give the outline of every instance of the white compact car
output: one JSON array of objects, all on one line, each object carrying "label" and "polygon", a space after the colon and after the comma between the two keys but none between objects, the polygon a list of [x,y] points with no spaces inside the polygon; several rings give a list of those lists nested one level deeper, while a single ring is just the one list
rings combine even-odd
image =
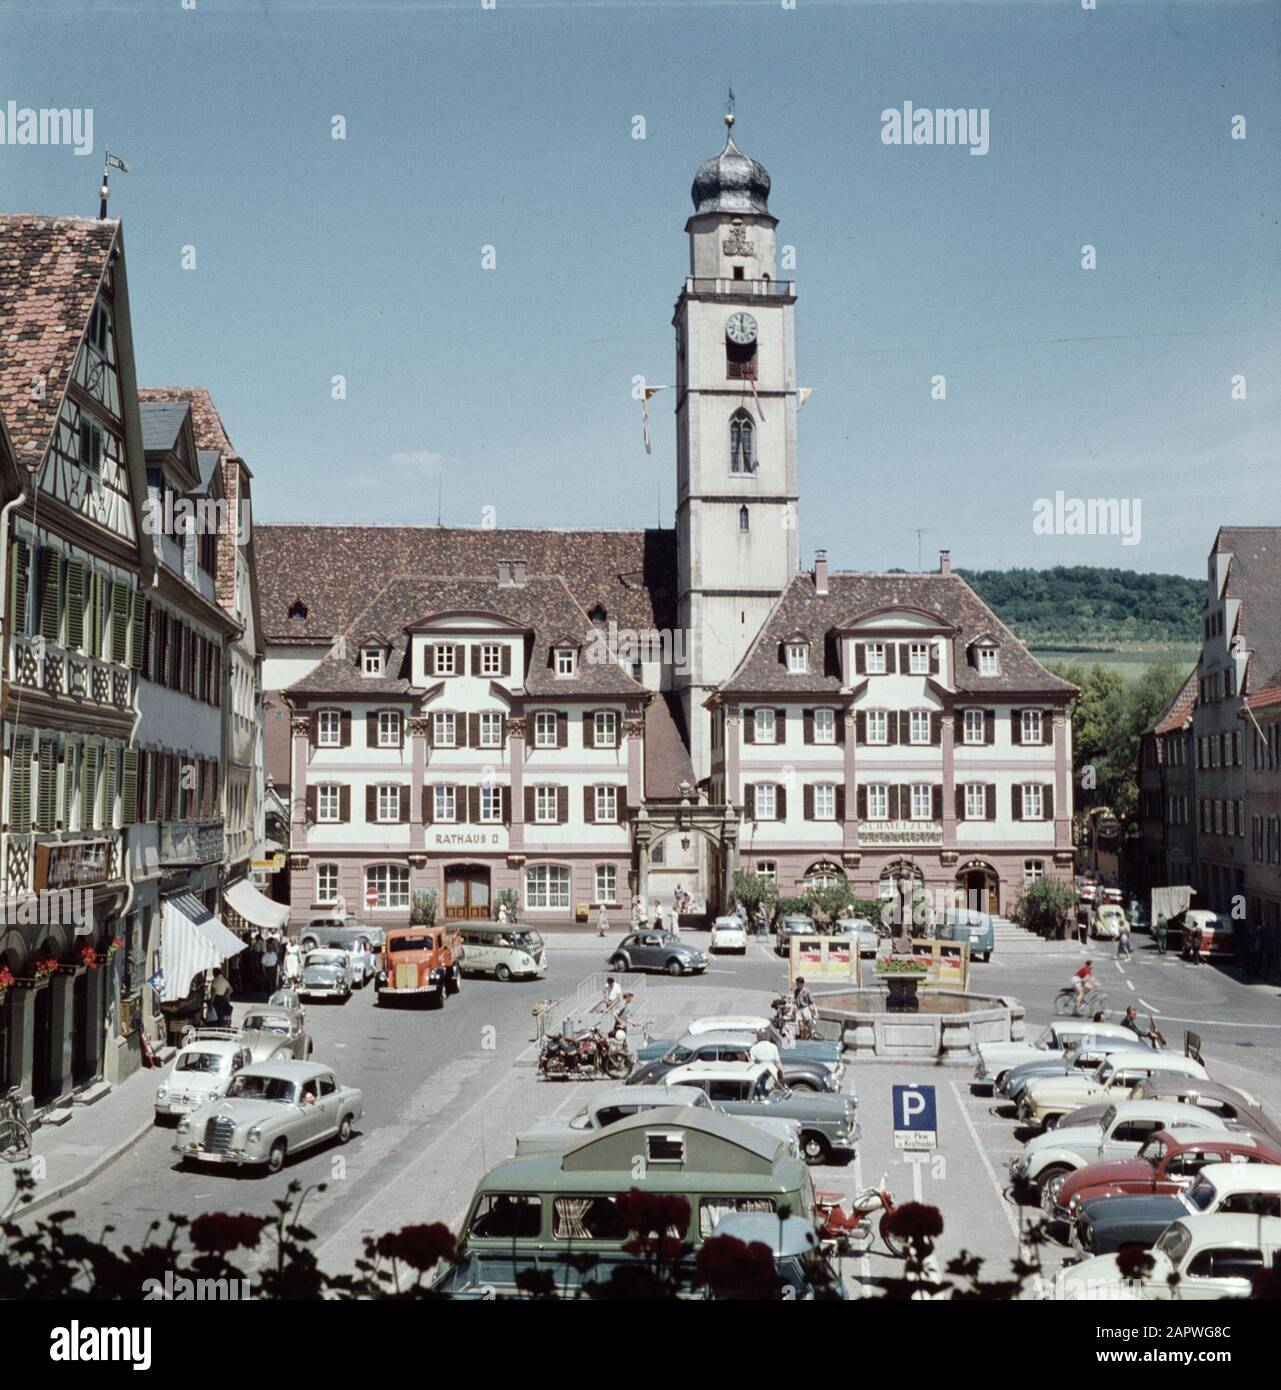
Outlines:
[{"label": "white compact car", "polygon": [[183,1047],[176,1058],[172,1069],[158,1087],[155,1100],[156,1123],[179,1118],[224,1095],[233,1077],[251,1062],[251,1052],[248,1043],[234,1036],[198,1039]]},{"label": "white compact car", "polygon": [[711,931],[710,950],[714,952],[721,951],[733,951],[741,954],[746,952],[748,943],[747,931],[740,919],[734,916],[721,916],[714,921]]}]

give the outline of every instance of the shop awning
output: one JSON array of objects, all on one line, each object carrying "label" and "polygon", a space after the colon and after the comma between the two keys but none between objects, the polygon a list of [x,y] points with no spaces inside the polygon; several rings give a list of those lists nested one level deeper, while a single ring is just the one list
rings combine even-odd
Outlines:
[{"label": "shop awning", "polygon": [[162,1002],[174,1002],[187,998],[196,975],[221,965],[225,960],[243,950],[245,945],[192,893],[179,893],[165,899],[162,905],[161,965],[163,976],[161,994]]},{"label": "shop awning", "polygon": [[241,917],[253,926],[263,930],[282,929],[288,921],[290,914],[290,907],[267,898],[246,879],[240,879],[224,890],[224,901]]}]

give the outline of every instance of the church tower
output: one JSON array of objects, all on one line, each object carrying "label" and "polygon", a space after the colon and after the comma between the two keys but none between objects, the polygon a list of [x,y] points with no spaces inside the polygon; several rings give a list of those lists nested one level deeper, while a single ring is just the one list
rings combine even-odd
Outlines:
[{"label": "church tower", "polygon": [[690,269],[672,318],[676,333],[678,618],[687,635],[687,669],[676,672],[697,777],[710,775],[710,718],[702,704],[714,688],[733,672],[798,566],[795,400],[794,285],[776,278],[776,219],[768,210],[770,179],[765,168],[736,149],[730,113],[725,148],[698,168],[691,193],[695,211],[686,224],[690,245]]}]

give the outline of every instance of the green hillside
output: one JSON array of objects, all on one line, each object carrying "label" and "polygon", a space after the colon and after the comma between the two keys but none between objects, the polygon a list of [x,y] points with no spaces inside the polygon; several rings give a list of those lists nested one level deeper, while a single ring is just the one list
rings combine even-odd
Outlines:
[{"label": "green hillside", "polygon": [[1199,644],[1201,611],[1205,590],[1204,582],[1177,575],[1079,566],[1034,570],[1029,569],[957,571],[1028,646],[1064,652],[1125,651],[1136,648],[1182,655]]}]

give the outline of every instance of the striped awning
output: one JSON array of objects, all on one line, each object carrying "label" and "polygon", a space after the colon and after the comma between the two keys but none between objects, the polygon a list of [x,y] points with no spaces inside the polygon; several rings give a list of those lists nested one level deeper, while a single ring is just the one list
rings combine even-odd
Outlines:
[{"label": "striped awning", "polygon": [[245,944],[237,937],[192,893],[179,893],[166,898],[162,905],[161,967],[163,976],[161,991],[162,1002],[174,1002],[187,998],[196,975],[221,965],[224,961],[244,949]]},{"label": "striped awning", "polygon": [[247,879],[240,879],[224,890],[224,902],[252,926],[262,929],[282,929],[289,920],[290,906],[276,902],[268,898],[254,887]]}]

